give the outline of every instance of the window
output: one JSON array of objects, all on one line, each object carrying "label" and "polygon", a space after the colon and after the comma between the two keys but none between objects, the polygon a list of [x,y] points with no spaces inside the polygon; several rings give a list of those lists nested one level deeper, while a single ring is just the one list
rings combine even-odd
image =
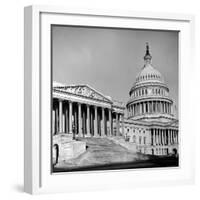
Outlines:
[{"label": "window", "polygon": [[136,143],[136,136],[134,134],[133,139],[133,143]]},{"label": "window", "polygon": [[139,144],[141,144],[142,138],[140,135],[139,140]]},{"label": "window", "polygon": [[146,137],[144,137],[144,146],[146,143]]}]

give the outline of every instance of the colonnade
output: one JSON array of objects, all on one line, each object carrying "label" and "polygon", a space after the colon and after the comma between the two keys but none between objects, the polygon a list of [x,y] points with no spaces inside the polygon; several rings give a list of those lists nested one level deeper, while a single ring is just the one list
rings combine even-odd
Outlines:
[{"label": "colonnade", "polygon": [[131,104],[128,107],[128,117],[129,117],[142,114],[149,113],[166,113],[171,114],[171,104],[169,102],[159,101],[148,101],[146,102],[142,102]]},{"label": "colonnade", "polygon": [[[112,136],[113,134],[118,135],[120,134],[120,122],[122,129],[122,134],[124,134],[124,115],[120,113],[114,112],[110,109],[103,107],[82,103],[59,99],[53,99],[52,123],[52,130],[53,134],[61,133],[78,134],[79,137],[88,136]],[[115,121],[116,133],[113,132],[113,125]]]},{"label": "colonnade", "polygon": [[151,129],[151,145],[158,145],[162,146],[178,144],[178,130],[168,129],[158,129],[154,128],[156,129]]}]

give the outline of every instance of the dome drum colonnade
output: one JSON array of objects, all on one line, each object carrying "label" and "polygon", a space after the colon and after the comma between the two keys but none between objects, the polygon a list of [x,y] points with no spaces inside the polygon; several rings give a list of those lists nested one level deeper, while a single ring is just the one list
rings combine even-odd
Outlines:
[{"label": "dome drum colonnade", "polygon": [[156,114],[160,113],[163,114],[172,114],[171,106],[171,102],[162,101],[158,100],[151,100],[152,99],[148,100],[147,102],[147,100],[136,102],[132,101],[129,105],[127,109],[128,111],[128,118],[139,115],[155,113]]}]

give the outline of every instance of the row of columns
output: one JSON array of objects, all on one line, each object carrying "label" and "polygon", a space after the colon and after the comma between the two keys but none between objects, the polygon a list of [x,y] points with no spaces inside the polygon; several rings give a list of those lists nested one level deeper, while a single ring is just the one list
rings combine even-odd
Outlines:
[{"label": "row of columns", "polygon": [[[116,120],[115,119],[116,129],[116,135],[119,135],[120,123],[120,117],[122,117],[121,124],[122,130],[122,134],[124,134],[124,115],[123,115],[119,113],[113,113],[111,109],[109,109],[102,107],[92,106],[87,104],[83,104],[75,102],[69,101],[64,101],[60,99],[56,102],[54,99],[54,105],[52,117],[53,122],[52,123],[53,134],[60,133],[67,133],[72,134],[73,132],[77,133],[81,137],[85,135],[91,136],[92,135],[97,136],[102,135],[100,136],[109,135],[113,135],[113,116],[115,116]],[[86,109],[83,109],[83,106],[86,107]],[[76,106],[77,104],[78,108],[77,110]],[[107,112],[107,116],[105,110],[105,108]],[[101,109],[101,115],[99,112]],[[74,126],[74,131],[73,129]]]},{"label": "row of columns", "polygon": [[157,101],[150,101],[146,102],[143,102],[132,104],[128,106],[128,117],[135,116],[133,115],[138,115],[148,113],[166,113],[171,114],[171,104],[167,102]]},{"label": "row of columns", "polygon": [[169,145],[178,144],[178,130],[166,129],[151,129],[151,145],[162,145],[160,146]]}]

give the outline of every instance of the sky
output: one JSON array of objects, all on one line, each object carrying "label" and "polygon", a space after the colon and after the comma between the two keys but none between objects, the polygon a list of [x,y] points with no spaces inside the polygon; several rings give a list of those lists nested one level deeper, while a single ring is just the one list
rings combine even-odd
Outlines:
[{"label": "sky", "polygon": [[60,26],[52,26],[52,55],[53,77],[53,81],[59,82],[67,85],[70,84],[87,84],[99,91],[107,96],[110,96],[114,99],[126,103],[129,98],[129,92],[135,81],[136,76],[141,70],[144,65],[144,58],[146,47],[146,42],[149,42],[150,51],[152,58],[152,65],[163,75],[165,82],[168,86],[170,91],[170,95],[178,106],[178,32],[172,31],[143,30],[129,29],[117,29],[105,28],[83,27]]}]

